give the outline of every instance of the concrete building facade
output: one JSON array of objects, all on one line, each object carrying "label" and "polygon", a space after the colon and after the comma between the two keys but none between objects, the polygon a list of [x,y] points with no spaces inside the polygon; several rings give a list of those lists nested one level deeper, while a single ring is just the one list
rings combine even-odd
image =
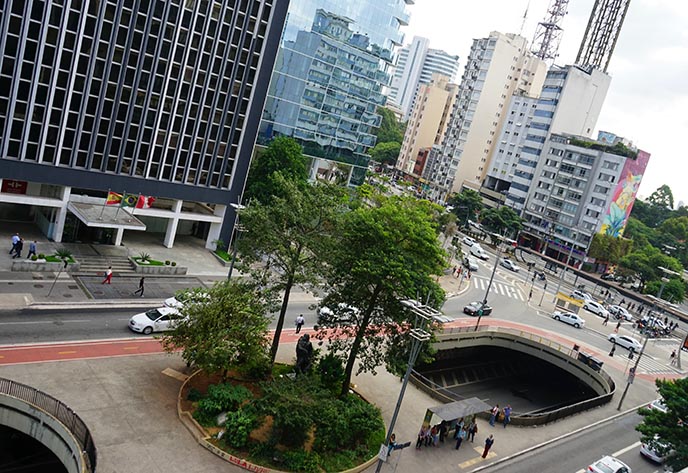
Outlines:
[{"label": "concrete building facade", "polygon": [[[435,73],[430,83],[421,85],[409,119],[407,123],[406,130],[397,162],[396,168],[407,174],[412,174],[419,178],[422,174],[424,166],[417,167],[417,159],[420,149],[428,148],[441,143],[446,130],[455,99],[458,86],[449,82],[450,77]],[[421,172],[416,172],[419,168]]]},{"label": "concrete building facade", "polygon": [[[235,218],[228,205],[241,199],[288,2],[270,0],[190,2],[179,0],[165,2],[110,0],[89,3],[39,0],[28,2],[16,0],[0,4],[0,218],[28,217],[42,227],[50,239],[60,242],[70,227],[69,238],[81,241],[97,238],[100,242],[120,243],[125,229],[159,229],[164,235],[164,245],[171,246],[180,228],[205,240],[209,249],[215,240],[231,236]],[[104,206],[108,191],[157,197],[157,203],[132,215],[126,208],[116,215]]]},{"label": "concrete building facade", "polygon": [[450,54],[442,50],[430,48],[429,39],[422,37],[414,36],[412,42],[399,50],[395,63],[389,96],[390,100],[399,106],[402,114],[402,121],[407,121],[411,113],[415,98],[421,85],[430,83],[434,74],[438,73],[449,77],[449,82],[455,82],[459,67],[459,56]]},{"label": "concrete building facade", "polygon": [[[536,95],[541,88],[545,78],[546,66],[544,62],[533,55],[527,48],[527,40],[519,35],[492,32],[488,37],[474,40],[461,82],[447,132],[442,145],[442,156],[434,163],[439,169],[431,174],[431,179],[438,189],[443,189],[444,196],[439,196],[443,200],[449,193],[459,191],[464,185],[479,187],[487,172],[489,160],[507,116],[508,104],[513,94]],[[447,168],[446,177],[441,176]]]}]

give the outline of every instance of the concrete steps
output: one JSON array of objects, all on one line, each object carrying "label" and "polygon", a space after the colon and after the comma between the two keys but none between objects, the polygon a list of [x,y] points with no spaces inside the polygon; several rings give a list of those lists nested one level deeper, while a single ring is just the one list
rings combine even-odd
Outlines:
[{"label": "concrete steps", "polygon": [[83,256],[78,259],[81,264],[80,269],[75,275],[103,275],[110,265],[111,267],[114,274],[119,276],[124,275],[135,275],[135,267],[125,256]]}]

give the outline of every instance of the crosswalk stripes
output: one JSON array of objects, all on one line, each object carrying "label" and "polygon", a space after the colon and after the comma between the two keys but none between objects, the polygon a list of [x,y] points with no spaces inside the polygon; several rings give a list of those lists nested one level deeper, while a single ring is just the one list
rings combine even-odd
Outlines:
[{"label": "crosswalk stripes", "polygon": [[[644,354],[641,359],[638,366],[637,372],[640,373],[656,374],[677,373],[669,364],[668,360],[655,358]],[[616,350],[616,356],[621,355],[623,357],[627,357],[627,350]],[[629,361],[629,368],[635,364],[635,356],[634,359]]]},{"label": "crosswalk stripes", "polygon": [[[491,293],[507,297],[521,301],[526,301],[526,298],[520,290],[512,285],[501,283],[503,282],[493,281],[492,287],[490,289]],[[472,280],[474,289],[486,290],[490,280],[478,277],[473,277]]]}]

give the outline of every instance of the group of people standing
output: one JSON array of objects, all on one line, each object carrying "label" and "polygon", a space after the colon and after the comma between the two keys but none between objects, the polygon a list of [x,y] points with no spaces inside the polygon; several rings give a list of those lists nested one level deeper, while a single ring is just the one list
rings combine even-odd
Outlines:
[{"label": "group of people standing", "polygon": [[[454,430],[452,439],[455,440],[455,450],[459,450],[464,441],[474,442],[475,435],[478,433],[478,427],[477,418],[474,414],[467,422],[465,418],[458,419],[455,423],[444,421],[433,426],[423,425],[418,434],[416,445],[416,449],[420,449],[424,446],[432,446],[437,447],[444,442],[448,435],[450,430]],[[482,458],[486,458],[490,449],[494,443],[494,436],[491,434],[486,438]],[[510,422],[511,407],[507,405],[502,411],[504,418],[504,428]],[[494,422],[500,412],[499,406],[497,405],[491,410],[490,424],[494,427]]]},{"label": "group of people standing", "polygon": [[[19,233],[15,233],[12,237],[11,241],[12,243],[11,248],[9,252],[13,259],[20,258],[24,247],[24,239],[20,237]],[[29,243],[29,251],[26,258],[29,259],[34,255],[36,255],[37,244],[36,240]]]},{"label": "group of people standing", "polygon": [[489,421],[490,425],[494,427],[496,422],[502,422],[505,429],[510,422],[511,418],[512,409],[510,405],[506,405],[501,411],[498,403],[490,410],[490,419]]}]

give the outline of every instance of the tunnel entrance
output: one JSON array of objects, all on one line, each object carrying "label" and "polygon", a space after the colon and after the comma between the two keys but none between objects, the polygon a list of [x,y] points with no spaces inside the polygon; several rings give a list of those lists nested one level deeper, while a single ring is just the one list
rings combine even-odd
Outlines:
[{"label": "tunnel entrance", "polygon": [[67,473],[67,470],[51,450],[35,439],[21,432],[6,426],[0,425],[0,472],[42,473],[48,472],[55,473]]},{"label": "tunnel entrance", "polygon": [[445,394],[458,398],[477,397],[490,404],[511,405],[515,415],[531,415],[554,410],[598,396],[594,390],[571,374],[539,358],[520,352],[497,346],[482,345],[438,351],[435,362],[416,368],[418,373],[429,380]]}]

